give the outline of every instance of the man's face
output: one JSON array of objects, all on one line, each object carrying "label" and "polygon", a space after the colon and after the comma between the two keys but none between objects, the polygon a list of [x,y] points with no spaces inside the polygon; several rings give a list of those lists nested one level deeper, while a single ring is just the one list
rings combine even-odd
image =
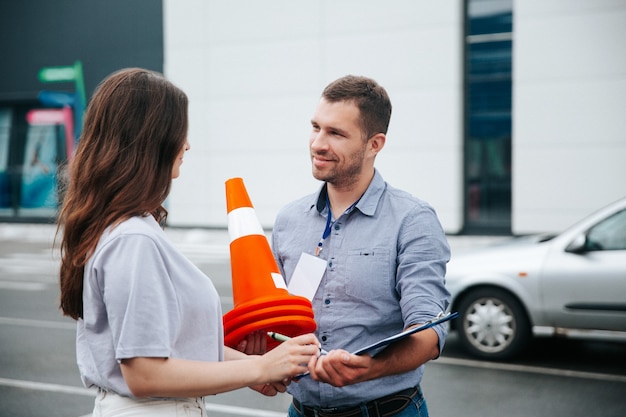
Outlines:
[{"label": "man's face", "polygon": [[330,183],[337,187],[345,187],[355,183],[362,172],[367,147],[367,143],[364,139],[359,123],[359,109],[353,102],[347,101],[336,102],[332,103],[322,99],[318,105],[311,121],[312,129],[309,141],[313,175],[316,179]]}]

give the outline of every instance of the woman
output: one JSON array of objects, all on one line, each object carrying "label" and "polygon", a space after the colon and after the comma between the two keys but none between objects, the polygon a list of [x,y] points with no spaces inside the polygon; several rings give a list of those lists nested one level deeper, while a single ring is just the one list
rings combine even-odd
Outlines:
[{"label": "woman", "polygon": [[[184,154],[190,147],[187,141],[187,96],[159,74],[141,68],[120,70],[106,78],[98,87],[87,108],[82,135],[70,168],[69,182],[59,220],[62,259],[60,271],[61,305],[64,314],[77,320],[77,359],[84,386],[99,388],[93,416],[118,415],[124,410],[132,409],[127,415],[174,415],[181,410],[197,410],[197,415],[206,415],[201,397],[249,386],[266,395],[284,391],[291,378],[306,371],[306,364],[318,351],[319,341],[312,335],[303,335],[284,343],[262,356],[250,356],[223,345],[222,313],[218,295],[211,281],[168,241],[161,227],[165,223],[167,212],[162,204],[170,190],[172,179],[178,177]],[[256,352],[265,339],[257,335],[251,338],[247,351]]]}]

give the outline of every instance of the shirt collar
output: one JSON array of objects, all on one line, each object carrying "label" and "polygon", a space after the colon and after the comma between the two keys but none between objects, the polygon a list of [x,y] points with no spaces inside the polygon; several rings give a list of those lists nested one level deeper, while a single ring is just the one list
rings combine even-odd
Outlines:
[{"label": "shirt collar", "polygon": [[[364,214],[368,216],[374,215],[377,205],[381,198],[386,185],[382,175],[375,168],[375,174],[367,189],[355,207]],[[317,196],[316,204],[314,205],[320,214],[324,214],[326,208],[327,188],[327,183],[324,183],[321,188]]]}]

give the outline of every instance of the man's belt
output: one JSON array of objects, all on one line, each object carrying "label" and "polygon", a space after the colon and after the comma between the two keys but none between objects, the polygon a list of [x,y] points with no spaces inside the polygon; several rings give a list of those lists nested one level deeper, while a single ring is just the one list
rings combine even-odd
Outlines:
[{"label": "man's belt", "polygon": [[[376,399],[370,401],[364,404],[370,417],[387,417],[397,413],[406,408],[417,395],[422,396],[420,388],[418,386],[404,390]],[[297,411],[305,417],[358,417],[363,415],[361,405],[350,407],[320,408],[303,405],[294,398],[293,405]]]}]

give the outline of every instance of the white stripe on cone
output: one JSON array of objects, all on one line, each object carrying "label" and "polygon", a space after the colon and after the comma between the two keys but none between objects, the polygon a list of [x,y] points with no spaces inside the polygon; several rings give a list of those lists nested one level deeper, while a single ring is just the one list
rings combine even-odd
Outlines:
[{"label": "white stripe on cone", "polygon": [[287,287],[283,277],[280,273],[271,272],[271,275],[276,288],[281,288],[287,290]]},{"label": "white stripe on cone", "polygon": [[256,215],[255,209],[250,207],[242,207],[232,210],[228,214],[228,230],[230,238],[230,243],[241,237],[251,235],[261,235],[265,236],[265,234]]}]

